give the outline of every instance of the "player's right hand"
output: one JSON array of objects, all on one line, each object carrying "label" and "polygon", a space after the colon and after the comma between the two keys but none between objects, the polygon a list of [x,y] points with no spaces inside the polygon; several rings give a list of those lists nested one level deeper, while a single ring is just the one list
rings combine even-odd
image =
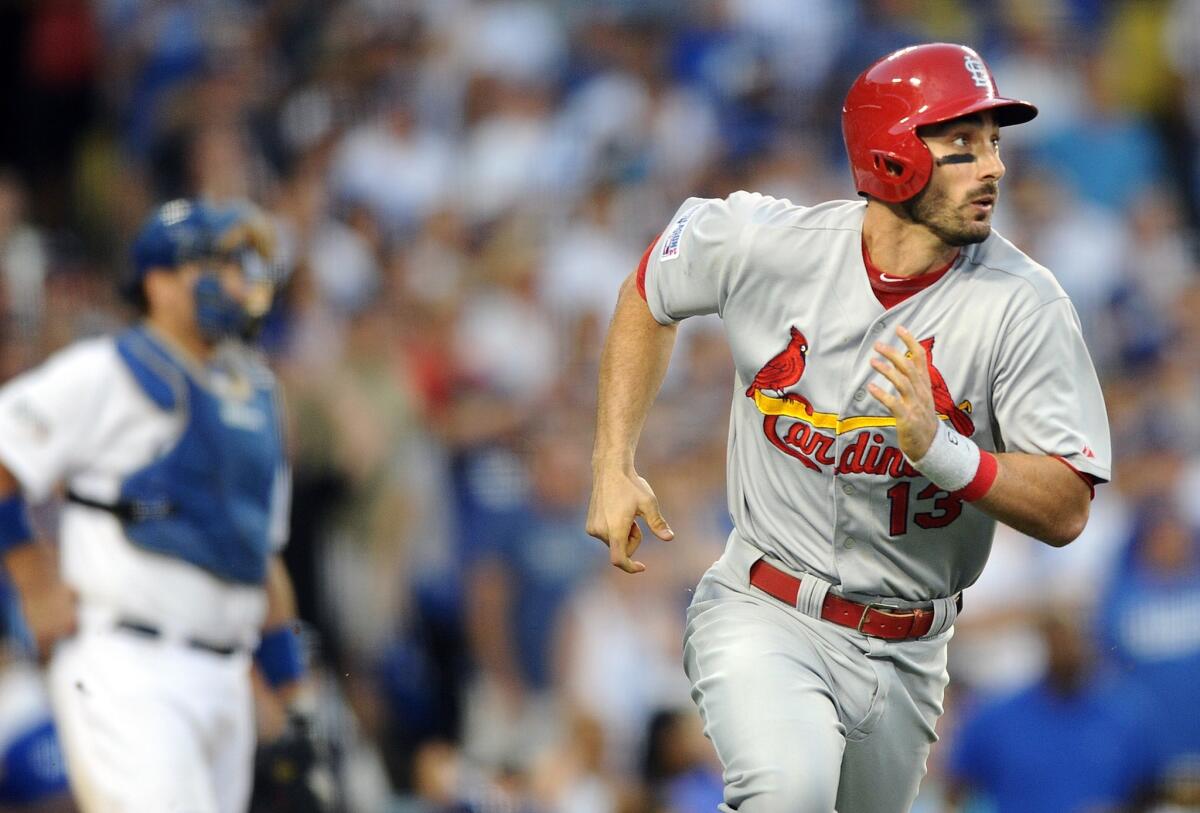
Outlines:
[{"label": "player's right hand", "polygon": [[24,618],[36,648],[39,661],[44,662],[49,658],[55,643],[74,634],[77,629],[77,598],[73,590],[60,579],[54,552],[44,544],[34,543],[11,551],[6,555],[5,564],[17,589]]},{"label": "player's right hand", "polygon": [[636,521],[637,516],[643,517],[650,530],[659,538],[665,541],[673,540],[674,534],[661,512],[657,498],[646,480],[632,470],[597,468],[595,472],[586,528],[587,533],[603,542],[610,548],[610,563],[628,573],[640,573],[646,569],[644,564],[631,558],[642,541],[643,533]]},{"label": "player's right hand", "polygon": [[48,660],[55,644],[59,641],[75,634],[77,630],[77,598],[73,590],[60,581],[56,581],[38,594],[23,602],[25,617],[32,636],[36,645],[39,661],[44,662]]}]

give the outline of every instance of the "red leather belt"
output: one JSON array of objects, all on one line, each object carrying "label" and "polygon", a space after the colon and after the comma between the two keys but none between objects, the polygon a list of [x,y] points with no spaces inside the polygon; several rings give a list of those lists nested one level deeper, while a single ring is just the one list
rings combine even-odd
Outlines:
[{"label": "red leather belt", "polygon": [[[856,602],[827,592],[821,608],[821,617],[825,620],[850,628],[867,635],[889,640],[908,640],[923,637],[931,629],[934,619],[934,610],[917,608],[900,610],[882,605]],[[777,568],[761,558],[750,567],[750,584],[792,607],[796,606],[801,580]],[[961,609],[961,594],[957,600]]]}]

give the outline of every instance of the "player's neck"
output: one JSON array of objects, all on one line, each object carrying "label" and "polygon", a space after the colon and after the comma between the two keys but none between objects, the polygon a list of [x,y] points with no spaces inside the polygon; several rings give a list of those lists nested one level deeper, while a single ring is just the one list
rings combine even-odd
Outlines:
[{"label": "player's neck", "polygon": [[903,218],[886,206],[873,202],[868,204],[863,224],[863,239],[874,266],[883,272],[895,277],[915,277],[944,267],[952,261],[959,249],[947,244],[923,226]]},{"label": "player's neck", "polygon": [[215,352],[216,348],[202,338],[198,332],[189,326],[177,324],[172,320],[159,315],[152,314],[146,317],[145,323],[161,338],[167,342],[183,355],[201,363],[208,361]]}]

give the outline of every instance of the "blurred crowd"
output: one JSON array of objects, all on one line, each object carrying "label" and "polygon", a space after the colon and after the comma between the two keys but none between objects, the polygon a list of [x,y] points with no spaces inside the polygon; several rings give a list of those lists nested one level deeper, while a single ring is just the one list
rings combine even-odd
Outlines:
[{"label": "blurred crowd", "polygon": [[[854,76],[881,54],[918,41],[971,43],[991,64],[1003,93],[1037,103],[1039,118],[1004,134],[1005,178],[996,228],[1056,274],[1076,305],[1105,389],[1115,452],[1114,483],[1098,487],[1085,536],[1059,551],[1002,529],[983,579],[968,591],[951,652],[952,684],[918,811],[1200,810],[1200,500],[1200,328],[1200,4],[1191,0],[588,0],[41,0],[0,5],[0,381],[78,337],[114,329],[129,317],[116,296],[131,234],[154,203],[177,196],[255,200],[271,214],[281,238],[278,263],[287,280],[261,339],[287,389],[295,491],[289,561],[323,683],[322,713],[345,811],[506,811],[699,813],[717,808],[720,768],[700,729],[680,663],[682,620],[692,587],[728,533],[723,466],[732,370],[718,322],[689,320],[644,437],[638,467],[655,488],[677,539],[646,544],[644,576],[622,575],[584,530],[598,349],[620,283],[684,197],[750,189],[805,203],[853,196],[839,132],[840,101]],[[0,664],[0,738],[36,701],[12,645]]]}]

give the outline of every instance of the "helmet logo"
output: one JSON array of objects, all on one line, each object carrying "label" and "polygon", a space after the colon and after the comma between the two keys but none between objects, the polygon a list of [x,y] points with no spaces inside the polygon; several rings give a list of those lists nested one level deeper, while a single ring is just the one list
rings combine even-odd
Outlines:
[{"label": "helmet logo", "polygon": [[967,54],[964,58],[964,65],[966,69],[971,76],[974,84],[979,87],[984,88],[990,88],[991,84],[991,80],[986,67],[982,61],[971,54]]}]

